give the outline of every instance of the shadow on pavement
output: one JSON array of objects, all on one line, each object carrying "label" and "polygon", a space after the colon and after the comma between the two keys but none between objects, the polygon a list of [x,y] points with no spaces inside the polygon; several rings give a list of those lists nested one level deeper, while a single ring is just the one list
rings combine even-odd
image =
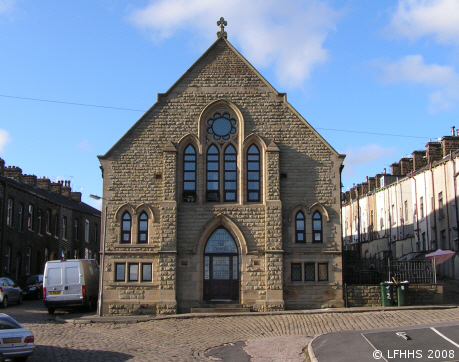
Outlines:
[{"label": "shadow on pavement", "polygon": [[61,347],[37,345],[34,352],[27,360],[27,362],[50,361],[56,362],[63,361],[127,361],[133,358],[134,356],[129,354],[99,350],[80,350]]}]

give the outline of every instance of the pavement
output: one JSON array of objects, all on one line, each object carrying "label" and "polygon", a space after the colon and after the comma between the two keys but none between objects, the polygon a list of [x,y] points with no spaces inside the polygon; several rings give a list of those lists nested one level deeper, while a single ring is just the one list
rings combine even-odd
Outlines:
[{"label": "pavement", "polygon": [[[332,332],[345,333],[393,328],[400,326],[421,326],[426,324],[459,322],[458,299],[453,297],[454,305],[333,309],[276,312],[270,313],[216,314],[186,314],[166,316],[109,316],[99,317],[94,313],[57,310],[54,315],[49,315],[42,301],[26,301],[21,305],[12,305],[1,311],[10,315],[34,333],[36,346],[34,354],[28,358],[28,362],[45,361],[96,361],[206,361],[271,362],[275,361],[296,362],[305,361],[307,357],[307,347],[313,339],[337,334]],[[347,343],[337,352],[339,356],[354,355],[347,337]],[[322,362],[320,351],[312,343],[312,351],[318,353],[317,359]],[[363,337],[358,333],[352,339],[358,341]]]},{"label": "pavement", "polygon": [[[275,337],[252,338],[245,340],[228,342],[217,346],[211,347],[194,355],[192,359],[199,359],[203,358],[208,360],[230,362],[252,362],[275,361],[298,362],[307,360],[314,361],[354,361],[356,353],[361,361],[374,361],[372,344],[367,345],[357,338],[364,335],[360,331],[327,333],[316,335],[309,333],[297,335],[295,330]],[[379,307],[341,308],[261,313],[202,313],[159,316],[105,316],[78,314],[64,314],[55,318],[56,322],[76,325],[89,324],[130,324],[170,320],[177,322],[185,320],[201,320],[211,326],[215,321],[233,320],[238,318],[248,320],[263,317],[269,320],[284,319],[290,320],[289,327],[292,320],[311,319],[315,318],[326,320],[326,324],[341,319],[347,321],[385,315],[390,316],[407,313],[411,315],[423,312],[431,315],[452,312],[450,317],[457,318],[459,326],[459,308],[455,305],[437,305],[435,306]],[[270,330],[272,331],[284,328],[271,322],[275,327]],[[459,359],[459,348],[458,352],[448,352]],[[392,329],[380,329],[380,333],[394,329],[391,324]],[[351,350],[352,354],[342,353]],[[357,325],[361,327],[360,321]],[[346,329],[344,325],[340,327]]]}]

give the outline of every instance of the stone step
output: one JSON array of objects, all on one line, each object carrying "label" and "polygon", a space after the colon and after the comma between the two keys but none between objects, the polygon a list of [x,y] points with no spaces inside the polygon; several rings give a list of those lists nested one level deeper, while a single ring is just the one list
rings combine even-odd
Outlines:
[{"label": "stone step", "polygon": [[244,308],[240,305],[222,304],[216,304],[214,305],[208,305],[195,308],[191,308],[191,313],[250,313],[252,309],[248,308]]}]

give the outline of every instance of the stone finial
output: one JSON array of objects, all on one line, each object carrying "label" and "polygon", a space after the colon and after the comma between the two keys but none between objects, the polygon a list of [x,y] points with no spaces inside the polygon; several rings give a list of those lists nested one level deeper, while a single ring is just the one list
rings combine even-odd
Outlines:
[{"label": "stone finial", "polygon": [[222,16],[218,22],[217,20],[217,26],[220,26],[220,30],[221,31],[217,32],[217,38],[219,38],[224,37],[225,39],[227,38],[227,34],[225,30],[224,29],[225,26],[227,26],[227,20],[226,22]]}]

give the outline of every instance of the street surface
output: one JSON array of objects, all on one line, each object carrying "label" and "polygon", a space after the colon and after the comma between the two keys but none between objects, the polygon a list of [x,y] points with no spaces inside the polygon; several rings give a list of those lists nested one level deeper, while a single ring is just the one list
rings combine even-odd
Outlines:
[{"label": "street surface", "polygon": [[[286,313],[265,315],[221,316],[202,318],[168,318],[135,323],[100,323],[78,324],[56,322],[56,316],[60,319],[71,319],[82,315],[57,310],[55,315],[49,315],[43,305],[43,301],[25,301],[21,306],[13,305],[0,311],[10,315],[35,333],[36,350],[28,361],[74,361],[169,361],[212,360],[261,362],[266,361],[304,361],[305,357],[303,350],[314,337],[328,332],[339,331],[368,330],[404,326],[459,321],[459,308],[441,309],[374,311],[365,312],[325,313],[310,312]],[[347,349],[343,354],[353,354],[353,350]]]},{"label": "street surface", "polygon": [[[380,330],[358,331],[342,331],[321,335],[312,341],[313,354],[319,362],[354,362],[357,355],[360,362],[371,361],[417,361],[421,362],[430,361],[434,362],[459,361],[459,322],[448,322],[446,323],[417,326],[406,326]],[[353,350],[352,354],[341,353],[346,350]]]}]

